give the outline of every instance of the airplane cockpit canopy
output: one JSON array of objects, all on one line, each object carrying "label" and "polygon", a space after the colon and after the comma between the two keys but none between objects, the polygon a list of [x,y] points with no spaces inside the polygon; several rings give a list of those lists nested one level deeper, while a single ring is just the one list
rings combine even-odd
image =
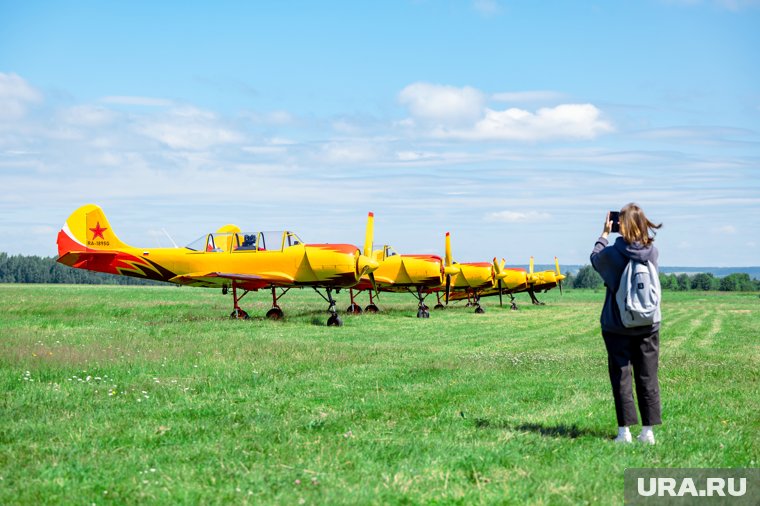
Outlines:
[{"label": "airplane cockpit canopy", "polygon": [[210,253],[256,251],[280,251],[286,248],[304,243],[295,233],[288,231],[268,231],[266,232],[219,232],[207,234],[188,244],[186,248],[193,251]]}]

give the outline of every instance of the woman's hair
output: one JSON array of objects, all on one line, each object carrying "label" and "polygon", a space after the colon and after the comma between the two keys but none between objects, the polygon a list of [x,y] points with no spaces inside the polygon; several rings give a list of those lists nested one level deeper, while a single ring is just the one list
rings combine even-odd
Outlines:
[{"label": "woman's hair", "polygon": [[619,217],[620,227],[620,232],[626,242],[630,244],[639,243],[644,246],[650,245],[654,240],[656,234],[656,230],[662,227],[662,224],[655,224],[648,219],[641,208],[636,203],[629,203],[621,209]]}]

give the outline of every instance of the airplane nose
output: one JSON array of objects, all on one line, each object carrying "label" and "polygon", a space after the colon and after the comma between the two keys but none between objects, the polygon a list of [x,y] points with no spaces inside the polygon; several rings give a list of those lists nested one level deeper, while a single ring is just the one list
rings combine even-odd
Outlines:
[{"label": "airplane nose", "polygon": [[361,275],[367,274],[375,271],[379,266],[379,262],[373,258],[363,255],[359,255],[357,262],[357,269]]},{"label": "airplane nose", "polygon": [[457,265],[450,265],[444,267],[444,274],[449,275],[454,275],[458,274],[461,270],[461,268]]}]

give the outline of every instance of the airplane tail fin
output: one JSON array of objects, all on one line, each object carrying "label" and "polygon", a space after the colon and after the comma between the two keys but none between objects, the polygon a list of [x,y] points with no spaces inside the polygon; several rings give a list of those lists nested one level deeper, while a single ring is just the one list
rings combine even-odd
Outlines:
[{"label": "airplane tail fin", "polygon": [[103,211],[99,206],[92,204],[87,204],[74,211],[65,222],[57,237],[57,242],[59,257],[71,252],[102,251],[110,251],[130,247],[117,237]]}]

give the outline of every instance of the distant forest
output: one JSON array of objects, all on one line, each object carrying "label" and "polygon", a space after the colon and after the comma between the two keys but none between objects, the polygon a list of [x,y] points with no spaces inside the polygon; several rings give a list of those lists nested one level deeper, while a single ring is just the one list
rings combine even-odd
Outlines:
[{"label": "distant forest", "polygon": [[[58,263],[55,257],[47,257],[16,255],[9,255],[0,251],[0,283],[105,284],[132,285],[159,285],[164,283],[126,276],[120,276],[72,268]],[[717,277],[711,273],[681,274],[660,272],[661,288],[682,291],[691,290],[750,291],[760,291],[760,280],[752,278],[746,273],[734,273],[721,277]],[[585,265],[575,272],[569,272],[563,286],[570,288],[603,288],[603,280],[590,265]],[[554,266],[545,266],[549,270],[553,270]],[[538,270],[544,270],[544,266],[538,266]]]},{"label": "distant forest", "polygon": [[[662,288],[678,291],[698,290],[707,291],[745,291],[749,292],[760,291],[760,280],[750,278],[748,273],[732,273],[722,277],[717,277],[711,273],[703,272],[689,275],[685,273],[676,274],[660,272],[659,277]],[[603,288],[603,281],[600,275],[589,264],[580,268],[577,273],[570,274],[565,282],[570,288]]]},{"label": "distant forest", "polygon": [[126,276],[120,276],[72,268],[57,262],[55,257],[47,257],[16,255],[9,255],[0,251],[0,283],[33,283],[98,284],[139,285],[152,285],[163,284],[155,281]]}]

